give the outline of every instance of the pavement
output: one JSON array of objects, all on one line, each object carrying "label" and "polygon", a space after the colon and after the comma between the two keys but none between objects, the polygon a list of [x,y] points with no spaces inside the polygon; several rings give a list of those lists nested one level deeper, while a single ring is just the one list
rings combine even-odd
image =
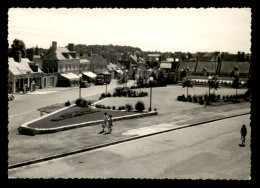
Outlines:
[{"label": "pavement", "polygon": [[[97,148],[83,152],[46,161],[39,163],[8,170],[8,177],[11,178],[71,178],[138,178],[169,179],[188,179],[243,180],[251,180],[252,176],[251,171],[251,162],[250,141],[251,134],[250,119],[250,115],[244,115],[235,117],[172,131],[166,132],[151,136],[144,137],[121,143]],[[241,124],[246,124],[248,132],[246,139],[246,147],[240,147],[241,142],[240,133]]]},{"label": "pavement", "polygon": [[[21,135],[14,141],[13,139],[11,147],[9,145],[9,168],[13,168],[42,161],[58,158],[73,154],[95,149],[136,139],[161,133],[202,124],[212,122],[218,120],[225,119],[229,117],[234,117],[245,114],[250,114],[250,103],[241,103],[239,104],[232,104],[214,107],[209,107],[205,108],[199,105],[196,109],[186,109],[174,114],[171,113],[131,120],[125,120],[114,123],[113,131],[109,134],[99,134],[102,129],[99,125],[96,126],[84,127],[77,129],[72,129],[69,131],[65,131],[52,134],[46,134],[34,136]],[[21,138],[24,146],[21,146],[19,144]]]}]

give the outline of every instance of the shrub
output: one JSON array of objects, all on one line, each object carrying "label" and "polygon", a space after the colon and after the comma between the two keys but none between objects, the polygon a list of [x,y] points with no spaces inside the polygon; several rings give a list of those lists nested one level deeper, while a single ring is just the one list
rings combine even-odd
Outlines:
[{"label": "shrub", "polygon": [[211,94],[209,98],[211,100],[209,101],[216,102],[216,95],[215,94]]},{"label": "shrub", "polygon": [[109,93],[108,92],[107,97],[111,97],[111,94]]},{"label": "shrub", "polygon": [[101,105],[101,108],[105,109],[105,105]]},{"label": "shrub", "polygon": [[82,103],[81,107],[87,107],[88,106],[88,102],[85,100],[83,100]]},{"label": "shrub", "polygon": [[135,106],[135,108],[138,112],[142,112],[145,108],[145,106],[143,102],[142,101],[138,101]]},{"label": "shrub", "polygon": [[65,103],[66,108],[68,106],[70,106],[70,102],[69,101]]},{"label": "shrub", "polygon": [[78,98],[75,102],[75,103],[77,106],[86,107],[88,106],[88,102],[84,99],[80,98],[79,100]]},{"label": "shrub", "polygon": [[121,106],[122,110],[125,110],[125,106]]},{"label": "shrub", "polygon": [[195,94],[193,97],[193,102],[196,103],[198,102],[198,98]]},{"label": "shrub", "polygon": [[220,100],[221,96],[219,95],[217,95],[217,100]]},{"label": "shrub", "polygon": [[111,109],[110,105],[109,107],[108,105],[107,109]]},{"label": "shrub", "polygon": [[111,108],[114,110],[117,108],[114,106]]},{"label": "shrub", "polygon": [[208,95],[206,94],[204,95],[203,96],[204,100],[207,101],[208,97]]},{"label": "shrub", "polygon": [[189,96],[188,94],[187,101],[192,102],[192,98],[190,94]]},{"label": "shrub", "polygon": [[115,91],[113,94],[113,97],[116,97],[117,95],[117,93]]},{"label": "shrub", "polygon": [[88,105],[91,105],[91,102],[89,100]]},{"label": "shrub", "polygon": [[132,110],[133,108],[131,104],[126,104],[125,107],[126,108],[128,112]]},{"label": "shrub", "polygon": [[103,93],[102,92],[101,97],[106,97],[105,93]]},{"label": "shrub", "polygon": [[204,104],[204,100],[202,98],[200,101],[199,99],[199,104],[202,105]]},{"label": "shrub", "polygon": [[203,96],[199,95],[198,97],[199,101],[203,100]]},{"label": "shrub", "polygon": [[178,96],[177,99],[178,101],[182,101],[183,99],[183,97],[182,96]]},{"label": "shrub", "polygon": [[119,105],[118,110],[122,110],[122,107],[120,106]]},{"label": "shrub", "polygon": [[225,100],[226,98],[226,96],[222,96],[222,99]]}]

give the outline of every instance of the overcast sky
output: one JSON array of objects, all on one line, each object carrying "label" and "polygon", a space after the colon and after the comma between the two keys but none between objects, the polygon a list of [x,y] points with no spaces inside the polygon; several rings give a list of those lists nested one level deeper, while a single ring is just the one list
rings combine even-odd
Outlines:
[{"label": "overcast sky", "polygon": [[195,53],[196,52],[211,52],[216,51],[234,53],[240,52],[250,53],[251,41],[251,8],[235,8],[179,9],[111,9],[64,9],[50,9],[40,8],[36,9],[30,8],[11,8],[8,12],[9,19],[8,26],[8,40],[10,46],[15,38],[23,40],[27,48],[38,46],[42,48],[49,48],[53,41],[57,41],[57,45],[64,48],[68,43],[92,45],[94,44],[105,45],[109,44],[118,45],[124,45],[138,47],[145,51],[149,51],[174,52],[178,51]]}]

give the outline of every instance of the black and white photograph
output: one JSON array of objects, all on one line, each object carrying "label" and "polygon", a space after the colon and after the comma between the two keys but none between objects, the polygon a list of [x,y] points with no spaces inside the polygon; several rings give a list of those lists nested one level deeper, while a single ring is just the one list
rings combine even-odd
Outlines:
[{"label": "black and white photograph", "polygon": [[29,8],[9,7],[8,12],[7,38],[8,44],[8,160],[8,179],[117,179],[222,180],[251,180],[252,159],[251,144],[251,120],[252,66],[251,55],[252,11],[250,7],[169,8]]}]

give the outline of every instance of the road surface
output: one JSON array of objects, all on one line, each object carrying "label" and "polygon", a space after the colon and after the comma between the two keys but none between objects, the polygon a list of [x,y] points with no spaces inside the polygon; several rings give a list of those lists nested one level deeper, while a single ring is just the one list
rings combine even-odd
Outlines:
[{"label": "road surface", "polygon": [[[245,115],[228,119],[200,125],[144,138],[78,154],[19,168],[8,170],[9,178],[143,178],[162,179],[166,178],[171,179],[229,179],[250,180],[250,160],[251,153],[250,146],[250,115]],[[245,147],[240,147],[240,129],[242,124],[246,124],[248,131]]]}]

